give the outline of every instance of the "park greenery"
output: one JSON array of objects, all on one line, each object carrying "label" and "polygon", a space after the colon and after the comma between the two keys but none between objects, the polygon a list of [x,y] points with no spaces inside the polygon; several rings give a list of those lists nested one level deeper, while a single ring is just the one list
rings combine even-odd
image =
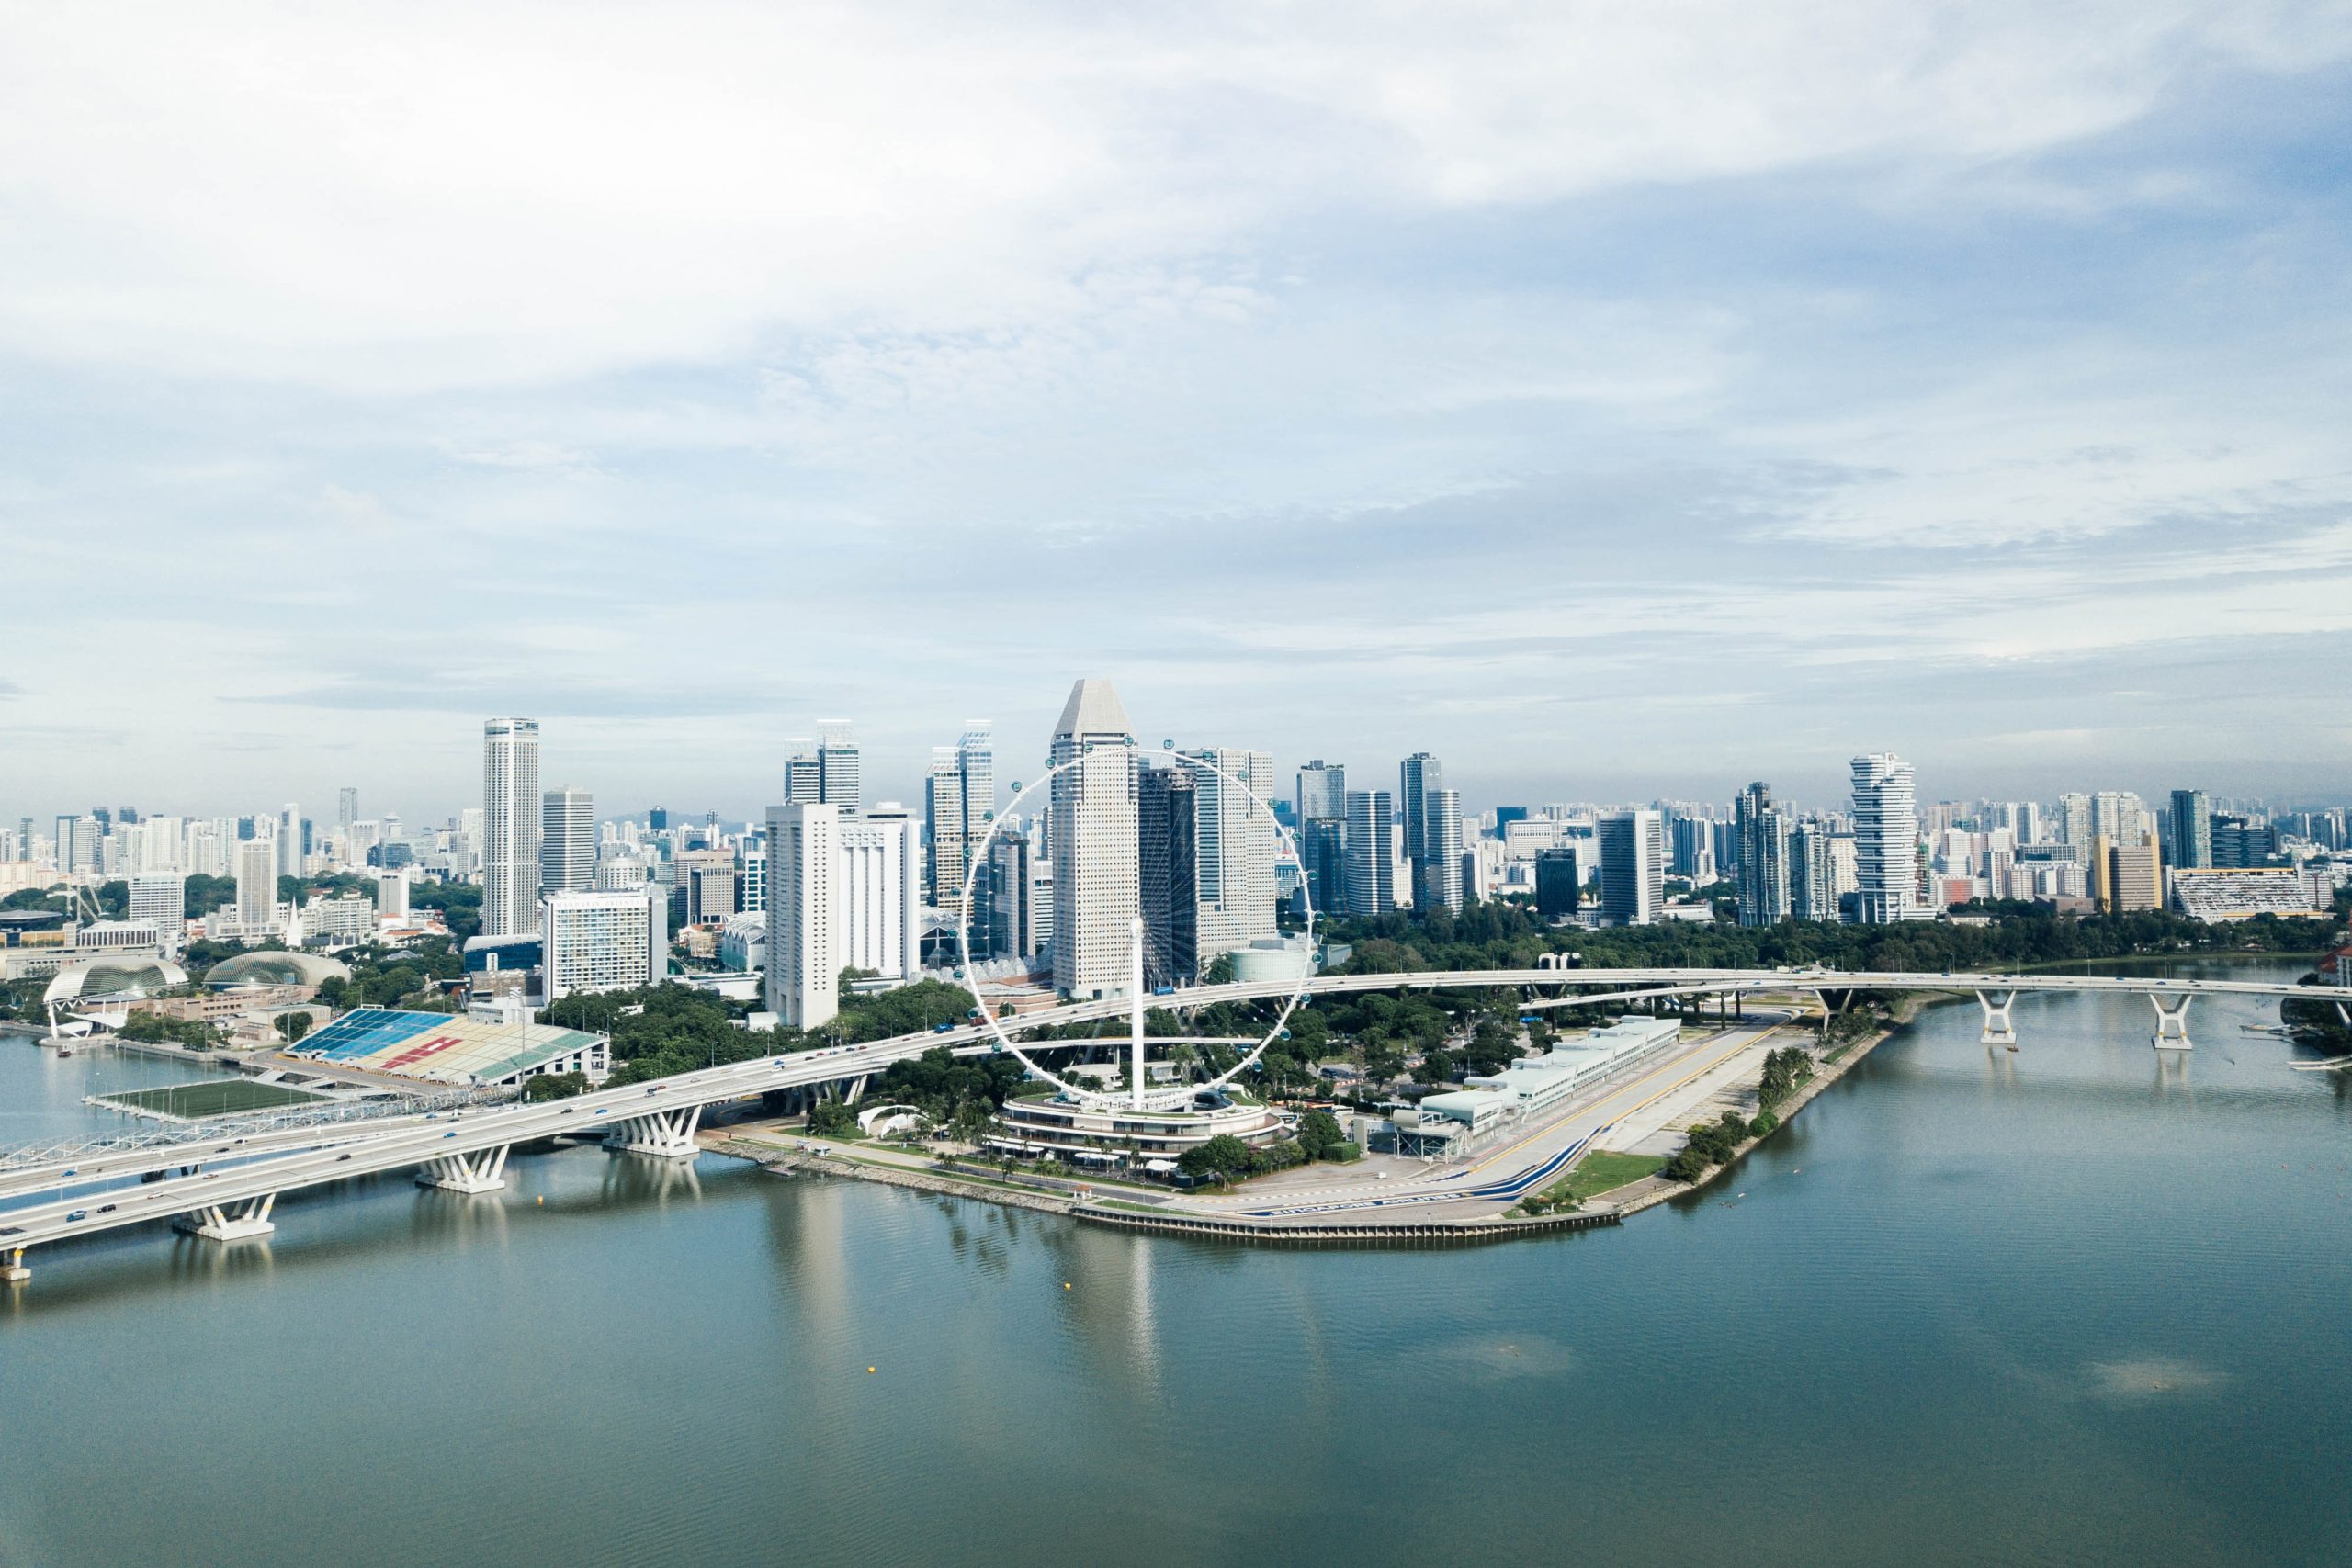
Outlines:
[{"label": "park greenery", "polygon": [[609,1034],[615,1065],[612,1084],[622,1085],[766,1056],[927,1032],[944,1023],[964,1022],[975,1005],[971,994],[960,987],[929,979],[874,996],[845,995],[838,1016],[812,1031],[784,1026],[753,1032],[741,1025],[750,1009],[713,994],[672,982],[628,990],[576,995],[556,1001],[537,1016],[545,1023]]},{"label": "park greenery", "polygon": [[557,1074],[540,1074],[526,1078],[524,1082],[522,1098],[527,1102],[539,1102],[573,1097],[587,1091],[592,1086],[585,1074],[578,1072]]},{"label": "park greenery", "polygon": [[199,1020],[178,1020],[148,1010],[130,1012],[116,1033],[122,1040],[151,1043],[175,1043],[190,1049],[206,1050],[216,1049],[225,1043],[225,1035],[218,1025]]}]

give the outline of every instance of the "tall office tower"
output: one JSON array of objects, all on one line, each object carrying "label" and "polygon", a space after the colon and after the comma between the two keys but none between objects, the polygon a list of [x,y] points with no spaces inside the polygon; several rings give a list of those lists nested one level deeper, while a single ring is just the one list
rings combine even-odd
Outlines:
[{"label": "tall office tower", "polygon": [[970,858],[987,838],[995,817],[996,793],[991,721],[984,718],[967,718],[956,750],[962,785],[964,811],[963,833],[967,856],[963,870],[968,870]]},{"label": "tall office tower", "polygon": [[1138,893],[1147,942],[1146,982],[1153,987],[1186,983],[1198,978],[1201,960],[1199,924],[1202,913],[1198,852],[1201,799],[1197,785],[1209,775],[1181,764],[1143,769],[1138,775]]},{"label": "tall office tower", "polygon": [[783,799],[785,804],[815,803],[820,799],[819,763],[814,739],[810,738],[796,738],[786,741]]},{"label": "tall office tower", "polygon": [[2087,794],[2076,792],[2061,795],[2058,805],[2057,840],[2077,850],[2076,862],[2087,867],[2090,863],[2093,833],[2090,797]]},{"label": "tall office tower", "polygon": [[698,851],[682,857],[677,866],[678,890],[683,897],[683,920],[688,926],[717,927],[738,911],[735,863],[729,851]]},{"label": "tall office tower", "polygon": [[2150,835],[2128,845],[2102,833],[2094,836],[2089,890],[2095,905],[2101,912],[2117,913],[2160,908],[2163,897],[2163,872],[2160,848]]},{"label": "tall office tower", "polygon": [[2136,793],[2104,791],[2096,793],[2090,796],[2090,831],[2093,837],[2104,836],[2120,844],[2136,844],[2144,826],[2143,803]]},{"label": "tall office tower", "polygon": [[1734,804],[1740,859],[1738,863],[1738,923],[1748,926],[1770,926],[1792,918],[1793,901],[1791,871],[1791,825],[1787,815],[1773,806],[1769,784],[1759,780],[1744,788]]},{"label": "tall office tower", "polygon": [[552,1002],[572,994],[638,988],[660,983],[667,969],[667,920],[662,898],[645,890],[605,892],[559,889],[548,892],[540,901],[541,964],[546,998]]},{"label": "tall office tower", "polygon": [[1396,908],[1394,860],[1391,852],[1391,833],[1394,812],[1393,797],[1385,790],[1351,791],[1346,793],[1346,912],[1353,918],[1367,919],[1392,914]]},{"label": "tall office tower", "polygon": [[1827,823],[1810,816],[1795,823],[1788,831],[1786,853],[1790,914],[1795,919],[1818,922],[1836,921],[1839,915],[1837,879],[1831,848],[1833,835]]},{"label": "tall office tower", "polygon": [[281,875],[301,876],[305,872],[302,822],[298,804],[288,802],[282,807],[277,818],[277,832],[279,872]]},{"label": "tall office tower", "polygon": [[956,747],[942,746],[933,748],[930,768],[925,780],[926,860],[925,897],[934,907],[945,908],[959,902],[971,848],[966,830],[965,782]]},{"label": "tall office tower", "polygon": [[1346,909],[1345,814],[1346,810],[1345,770],[1341,764],[1328,764],[1317,759],[1302,766],[1297,778],[1295,805],[1297,822],[1295,836],[1308,900],[1318,915],[1342,915]]},{"label": "tall office tower", "polygon": [[1049,857],[1054,866],[1054,982],[1056,989],[1078,1000],[1123,994],[1129,988],[1130,923],[1139,912],[1137,853],[1138,761],[1128,720],[1114,687],[1107,680],[1083,679],[1075,682],[1057,727],[1050,757],[1056,766],[1077,760],[1078,765],[1054,776],[1050,792]]},{"label": "tall office tower", "polygon": [[861,757],[849,723],[844,720],[820,721],[817,757],[820,801],[853,815],[862,805]]},{"label": "tall office tower", "polygon": [[1655,923],[1663,906],[1665,857],[1662,815],[1655,809],[1638,808],[1602,815],[1596,826],[1601,884],[1601,919],[1605,925],[1631,926]]},{"label": "tall office tower", "polygon": [[276,923],[278,869],[275,840],[258,838],[239,843],[236,860],[236,916],[240,937],[251,942],[273,930]]},{"label": "tall office tower", "polygon": [[1402,813],[1404,831],[1404,856],[1409,866],[1410,898],[1417,908],[1428,908],[1432,901],[1424,881],[1431,859],[1427,834],[1430,793],[1442,787],[1442,767],[1437,759],[1425,752],[1417,752],[1400,763],[1400,788],[1397,802]]},{"label": "tall office tower", "polygon": [[1204,748],[1184,754],[1205,767],[1190,767],[1195,790],[1198,903],[1197,931],[1199,963],[1205,966],[1221,954],[1248,947],[1252,942],[1277,935],[1274,863],[1279,835],[1270,811],[1274,772],[1267,752],[1228,748]]},{"label": "tall office tower", "polygon": [[764,840],[747,831],[738,842],[735,852],[736,866],[737,907],[741,913],[763,912],[767,908],[767,852]]},{"label": "tall office tower", "polygon": [[543,792],[538,853],[538,886],[541,893],[560,891],[583,892],[593,889],[596,859],[596,826],[591,793],[575,785]]},{"label": "tall office tower", "polygon": [[176,954],[181,949],[186,931],[185,879],[178,874],[158,875],[138,875],[129,879],[127,916],[130,921],[151,921],[156,926],[165,954]]},{"label": "tall office tower", "polygon": [[1719,879],[1719,867],[1713,853],[1715,822],[1691,809],[1678,809],[1670,814],[1668,824],[1669,868],[1675,874],[1690,878],[1695,886],[1704,887]]},{"label": "tall office tower", "polygon": [[883,801],[861,816],[841,823],[841,877],[836,905],[836,928],[842,942],[839,964],[891,978],[915,979],[921,973],[922,892],[922,870],[918,824],[913,814],[896,802]]},{"label": "tall office tower", "polygon": [[1585,869],[1577,850],[1566,846],[1540,850],[1534,859],[1535,900],[1538,916],[1548,920],[1573,915],[1580,908]]},{"label": "tall office tower", "polygon": [[376,911],[379,919],[403,919],[410,913],[409,885],[406,872],[379,873],[376,878]]},{"label": "tall office tower", "polygon": [[2215,865],[2211,830],[2211,808],[2210,796],[2202,790],[2177,789],[2170,795],[2170,841],[2173,865],[2184,869],[2210,869]]},{"label": "tall office tower", "polygon": [[648,817],[648,831],[655,833],[660,833],[667,830],[669,826],[669,814],[665,807],[657,805],[649,808]]},{"label": "tall office tower", "polygon": [[1856,757],[1851,763],[1858,887],[1857,920],[1864,924],[1883,924],[1917,918],[1926,912],[1920,897],[1918,865],[1918,832],[1913,767],[1890,752]]},{"label": "tall office tower", "polygon": [[358,819],[357,793],[356,786],[343,786],[339,791],[338,812],[338,830],[347,836],[354,823]]},{"label": "tall office tower", "polygon": [[1049,862],[1035,852],[1026,834],[1009,831],[993,839],[988,850],[989,895],[986,905],[989,924],[985,931],[975,927],[970,936],[976,960],[982,956],[1035,960],[1044,953],[1050,935],[1052,889]]},{"label": "tall office tower", "polygon": [[1427,861],[1420,876],[1422,887],[1420,908],[1460,913],[1466,902],[1463,818],[1459,791],[1448,788],[1426,788],[1424,841]]},{"label": "tall office tower", "polygon": [[524,935],[538,931],[539,831],[543,802],[538,782],[539,727],[535,719],[508,717],[489,719],[484,724],[483,805],[481,846],[484,889],[481,906],[481,931],[485,936]]},{"label": "tall office tower", "polygon": [[56,869],[62,873],[70,873],[85,865],[94,849],[95,830],[80,818],[73,815],[59,815],[54,822],[53,856]]},{"label": "tall office tower", "polygon": [[767,814],[770,863],[767,1004],[787,1025],[808,1030],[828,1021],[838,1012],[839,938],[836,929],[841,822],[839,809],[825,803],[796,802],[771,807]]}]

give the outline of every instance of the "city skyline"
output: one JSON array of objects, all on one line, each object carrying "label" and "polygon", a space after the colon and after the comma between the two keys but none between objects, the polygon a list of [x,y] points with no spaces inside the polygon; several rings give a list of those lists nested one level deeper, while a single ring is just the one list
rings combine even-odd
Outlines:
[{"label": "city skyline", "polygon": [[[1138,18],[1115,38],[1048,8],[883,46],[879,18],[750,37],[690,6],[643,27],[600,16],[557,40],[493,16],[260,22],[159,15],[107,41],[99,73],[69,18],[26,31],[3,71],[20,116],[6,189],[45,238],[0,260],[1,545],[24,583],[74,582],[94,545],[141,565],[90,591],[19,596],[0,693],[0,798],[25,811],[181,784],[194,807],[259,774],[313,803],[353,778],[426,810],[458,804],[456,728],[484,712],[526,712],[571,736],[570,768],[615,802],[664,799],[694,758],[717,802],[765,805],[778,739],[851,712],[894,797],[914,800],[922,755],[971,712],[1022,736],[1050,729],[1040,671],[1102,666],[1166,733],[1248,749],[1442,755],[1470,800],[1517,797],[1572,769],[1597,796],[1728,792],[1758,775],[1825,798],[1854,745],[1892,748],[1955,793],[2010,794],[2070,771],[2151,792],[2185,774],[2221,793],[2318,794],[2347,772],[2352,728],[2275,673],[2341,669],[2352,652],[2352,494],[2332,416],[2348,379],[2345,195],[2325,173],[2352,131],[2352,36],[2316,9],[1971,8],[1964,25],[1856,6],[1830,25],[1736,7],[1675,19],[1549,8],[1357,29],[1312,17]],[[396,53],[402,91],[351,99],[294,84]],[[602,53],[672,65],[617,118],[594,62]],[[816,110],[837,118],[849,162],[780,156]],[[214,175],[200,200],[141,150],[169,143]],[[963,613],[982,583],[1019,611],[976,638]],[[521,136],[545,156],[481,158]]]}]

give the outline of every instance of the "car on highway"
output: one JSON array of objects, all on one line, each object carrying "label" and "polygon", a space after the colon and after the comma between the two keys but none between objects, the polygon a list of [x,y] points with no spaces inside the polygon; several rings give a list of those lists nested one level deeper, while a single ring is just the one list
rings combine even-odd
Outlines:
[{"label": "car on highway", "polygon": [[115,1212],[117,1205],[110,1202],[100,1206],[98,1213],[103,1213]]},{"label": "car on highway", "polygon": [[87,1211],[78,1209],[68,1213],[65,1217],[67,1223],[74,1223],[82,1221],[87,1217]]}]

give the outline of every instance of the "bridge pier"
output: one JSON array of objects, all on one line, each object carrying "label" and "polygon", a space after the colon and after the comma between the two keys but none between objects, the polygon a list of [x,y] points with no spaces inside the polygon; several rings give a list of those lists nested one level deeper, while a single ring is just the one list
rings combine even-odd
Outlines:
[{"label": "bridge pier", "polygon": [[2186,1018],[2194,995],[2181,995],[2168,1006],[2166,997],[2151,992],[2149,998],[2158,1016],[2157,1032],[2152,1039],[2152,1045],[2158,1050],[2188,1050],[2193,1047],[2186,1027]]},{"label": "bridge pier", "polygon": [[2011,1011],[2017,995],[2015,991],[1994,992],[1979,989],[1975,994],[1984,1011],[1982,1043],[2015,1047],[2018,1039],[2012,1022]]},{"label": "bridge pier", "polygon": [[175,1218],[173,1223],[175,1230],[223,1243],[269,1234],[276,1228],[269,1217],[277,1195],[273,1193],[243,1201],[242,1204],[213,1205]]},{"label": "bridge pier", "polygon": [[20,1247],[8,1250],[6,1262],[0,1265],[0,1283],[21,1283],[28,1280],[31,1276],[30,1271],[23,1263],[25,1249]]},{"label": "bridge pier", "polygon": [[418,1186],[469,1194],[497,1190],[506,1185],[502,1172],[512,1145],[500,1145],[494,1148],[468,1154],[454,1154],[429,1161],[415,1176]]},{"label": "bridge pier", "polygon": [[698,1105],[678,1110],[656,1111],[622,1122],[607,1139],[607,1149],[669,1158],[693,1158],[701,1152],[695,1140],[702,1108]]}]

